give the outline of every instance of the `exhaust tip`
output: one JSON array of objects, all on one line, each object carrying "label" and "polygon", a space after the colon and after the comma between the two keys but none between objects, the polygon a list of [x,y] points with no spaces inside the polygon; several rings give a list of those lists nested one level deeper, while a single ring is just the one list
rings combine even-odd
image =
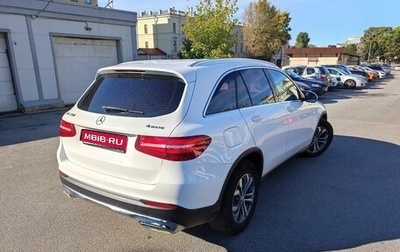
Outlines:
[{"label": "exhaust tip", "polygon": [[69,190],[65,187],[62,187],[62,190],[65,195],[70,198],[75,198],[77,197],[76,194]]},{"label": "exhaust tip", "polygon": [[163,220],[154,219],[143,217],[134,216],[133,218],[137,220],[140,225],[153,231],[156,231],[162,233],[170,234],[174,234],[184,229],[184,227],[175,223],[170,222]]}]

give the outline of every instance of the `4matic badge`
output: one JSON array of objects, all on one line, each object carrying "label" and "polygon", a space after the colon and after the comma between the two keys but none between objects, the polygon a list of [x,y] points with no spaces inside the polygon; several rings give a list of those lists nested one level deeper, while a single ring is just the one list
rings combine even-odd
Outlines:
[{"label": "4matic badge", "polygon": [[159,129],[163,130],[166,128],[163,126],[151,125],[149,124],[145,126],[148,128],[155,129]]}]

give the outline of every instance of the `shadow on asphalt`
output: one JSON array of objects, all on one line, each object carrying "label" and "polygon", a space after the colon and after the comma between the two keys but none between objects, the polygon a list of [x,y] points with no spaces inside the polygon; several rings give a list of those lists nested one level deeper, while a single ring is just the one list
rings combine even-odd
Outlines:
[{"label": "shadow on asphalt", "polygon": [[62,115],[66,112],[68,108],[64,108],[56,110],[30,114],[9,114],[0,116],[0,146],[3,146],[21,143],[55,137],[59,136],[59,125]]},{"label": "shadow on asphalt", "polygon": [[377,94],[369,92],[367,91],[372,89],[376,90],[381,89],[383,88],[379,86],[385,85],[387,84],[385,80],[376,80],[369,82],[368,86],[364,88],[351,89],[341,88],[335,89],[331,91],[325,95],[320,97],[320,101],[325,104],[332,104],[337,103],[341,100],[357,98],[360,98],[368,96],[376,96],[391,95],[389,94]]},{"label": "shadow on asphalt", "polygon": [[390,143],[367,139],[345,136],[335,136],[331,146],[326,153],[317,158],[311,159],[296,157],[290,160],[279,167],[261,183],[259,199],[255,214],[248,228],[242,233],[234,237],[229,237],[215,232],[205,225],[190,229],[185,232],[224,247],[229,251],[326,251],[350,248],[373,242],[396,239],[400,238],[400,161],[399,157],[400,146]]}]

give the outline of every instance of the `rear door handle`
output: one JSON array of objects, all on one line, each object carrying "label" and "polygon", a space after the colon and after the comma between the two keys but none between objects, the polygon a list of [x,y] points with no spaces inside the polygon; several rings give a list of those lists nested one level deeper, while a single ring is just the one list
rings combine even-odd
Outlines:
[{"label": "rear door handle", "polygon": [[290,112],[296,111],[295,110],[295,108],[291,106],[289,106],[288,108],[287,106],[287,111]]},{"label": "rear door handle", "polygon": [[254,122],[260,122],[262,119],[263,118],[259,115],[255,115],[251,117],[251,120]]}]

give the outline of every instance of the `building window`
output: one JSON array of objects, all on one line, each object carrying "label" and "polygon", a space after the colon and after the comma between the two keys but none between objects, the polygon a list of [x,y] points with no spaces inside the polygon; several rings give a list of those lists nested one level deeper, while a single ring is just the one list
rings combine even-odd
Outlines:
[{"label": "building window", "polygon": [[147,24],[144,24],[144,33],[147,34],[148,34],[148,28]]},{"label": "building window", "polygon": [[85,3],[88,4],[92,4],[92,0],[85,0]]},{"label": "building window", "polygon": [[177,28],[176,30],[177,26],[176,28],[176,23],[173,23],[172,25],[173,33],[177,33]]},{"label": "building window", "polygon": [[180,34],[184,34],[184,28],[185,24],[183,24],[181,25]]},{"label": "building window", "polygon": [[145,48],[149,48],[149,44],[146,40],[145,44]]},{"label": "building window", "polygon": [[70,0],[73,2],[78,2],[78,0]]},{"label": "building window", "polygon": [[172,51],[175,52],[177,51],[177,41],[175,38],[172,42]]}]

